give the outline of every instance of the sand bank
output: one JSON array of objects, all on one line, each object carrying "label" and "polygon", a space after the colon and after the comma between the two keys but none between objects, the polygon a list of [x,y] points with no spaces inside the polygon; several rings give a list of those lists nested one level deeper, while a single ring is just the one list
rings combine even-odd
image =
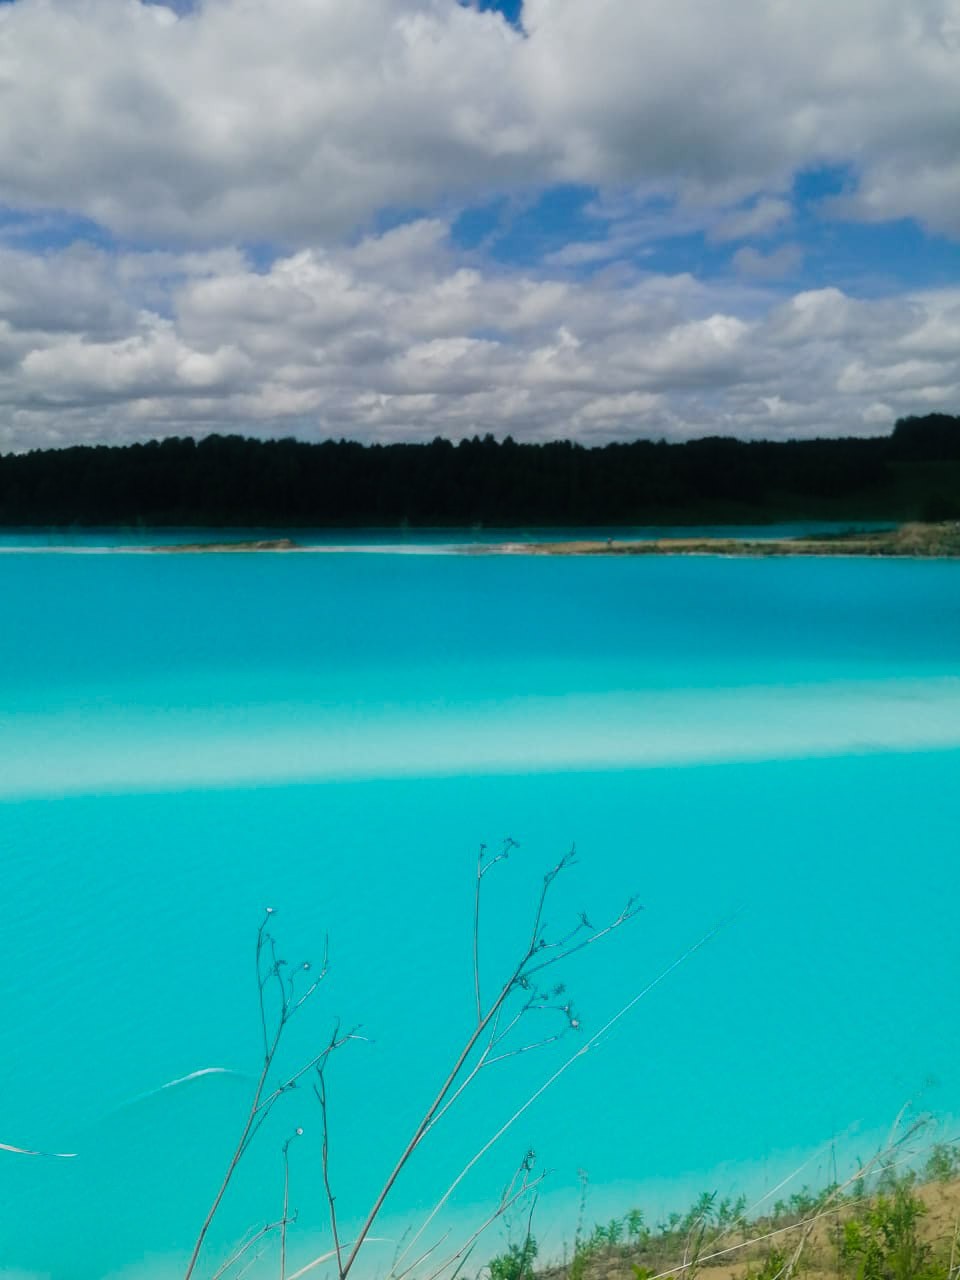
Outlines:
[{"label": "sand bank", "polygon": [[946,522],[937,524],[910,523],[890,531],[845,533],[794,538],[748,539],[704,537],[665,538],[631,541],[609,539],[527,543],[507,543],[462,548],[474,554],[574,555],[650,556],[703,554],[746,557],[799,556],[882,556],[960,558],[960,522]]}]

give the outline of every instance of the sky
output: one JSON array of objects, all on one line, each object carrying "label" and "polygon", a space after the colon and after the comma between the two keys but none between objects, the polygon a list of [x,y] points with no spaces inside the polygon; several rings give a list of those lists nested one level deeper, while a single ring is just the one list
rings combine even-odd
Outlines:
[{"label": "sky", "polygon": [[883,434],[903,414],[960,410],[960,0],[499,0],[0,0],[0,451],[219,432],[390,442],[483,434],[596,443],[641,437],[679,440],[715,434],[770,438]]}]

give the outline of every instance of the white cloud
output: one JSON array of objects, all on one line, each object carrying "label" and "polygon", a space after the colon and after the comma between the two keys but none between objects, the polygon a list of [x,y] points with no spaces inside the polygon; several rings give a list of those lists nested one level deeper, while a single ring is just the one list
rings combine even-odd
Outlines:
[{"label": "white cloud", "polygon": [[769,234],[781,228],[791,215],[791,206],[788,201],[780,198],[764,197],[748,207],[733,211],[720,219],[711,229],[711,238],[722,242],[748,239]]},{"label": "white cloud", "polygon": [[27,332],[36,329],[69,332],[79,329],[102,336],[123,333],[133,319],[129,307],[108,283],[114,268],[106,255],[81,244],[55,255],[40,256],[0,248],[0,313],[14,328]]},{"label": "white cloud", "polygon": [[[493,432],[528,439],[573,435],[598,441],[642,434],[679,438],[717,432],[768,436],[883,432],[898,414],[960,400],[960,289],[870,300],[856,299],[833,287],[785,297],[766,286],[633,271],[578,280],[565,275],[479,266],[458,255],[435,219],[346,247],[296,251],[260,271],[236,252],[205,255],[49,253],[42,258],[6,249],[0,299],[0,447],[21,449],[84,440],[126,440],[218,430],[389,440]],[[55,291],[58,279],[79,299],[73,311]]]},{"label": "white cloud", "polygon": [[857,179],[844,208],[859,218],[918,217],[934,228],[960,234],[960,178],[954,128],[960,109],[960,0],[815,0],[794,4],[749,0],[727,7],[700,0],[525,0],[523,36],[496,15],[445,0],[284,0],[208,0],[186,15],[132,0],[20,0],[0,7],[0,162],[6,203],[20,209],[75,211],[136,240],[159,236],[214,243],[223,238],[307,244],[348,233],[384,207],[428,207],[445,198],[468,200],[498,188],[535,190],[558,179],[683,196],[688,208],[752,202],[717,227],[729,239],[764,233],[785,217],[781,193],[798,170],[825,162],[851,167]]},{"label": "white cloud", "polygon": [[778,279],[795,273],[802,264],[804,254],[802,248],[795,244],[788,244],[766,253],[751,246],[743,246],[734,254],[732,259],[735,269],[743,275],[757,279]]},{"label": "white cloud", "polygon": [[[526,0],[523,14],[532,38],[520,52],[545,136],[564,139],[561,163],[564,175],[577,180],[634,183],[718,202],[783,188],[798,170],[825,162],[854,166],[877,216],[914,212],[934,225],[960,231],[954,126],[960,103],[960,57],[955,36],[960,10],[957,0],[810,0],[797,6],[756,0],[721,7],[704,0],[591,0]],[[762,200],[755,207],[760,218],[780,211]],[[915,204],[909,186],[919,183]]]},{"label": "white cloud", "polygon": [[263,0],[210,0],[185,17],[129,0],[21,0],[0,10],[0,109],[18,128],[4,131],[0,157],[7,202],[22,206],[72,208],[127,236],[170,235],[190,241],[231,237],[298,240],[347,231],[385,205],[417,204],[443,193],[517,177],[538,149],[519,83],[510,74],[510,46],[521,38],[496,16],[483,16],[445,0],[286,0],[281,10]]}]

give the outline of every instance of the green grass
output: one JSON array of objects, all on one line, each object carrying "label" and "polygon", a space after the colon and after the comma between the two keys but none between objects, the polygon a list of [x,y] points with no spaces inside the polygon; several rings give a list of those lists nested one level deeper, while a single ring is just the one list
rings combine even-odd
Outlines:
[{"label": "green grass", "polygon": [[705,1192],[686,1210],[650,1224],[640,1208],[586,1229],[578,1224],[572,1250],[562,1265],[535,1267],[538,1249],[529,1227],[524,1242],[512,1244],[488,1264],[490,1280],[608,1280],[658,1280],[666,1274],[692,1280],[701,1272],[747,1280],[788,1280],[805,1275],[820,1280],[960,1280],[960,1145],[938,1143],[919,1168],[902,1171],[889,1164],[870,1174],[870,1166],[842,1186],[834,1184],[815,1191],[807,1187],[775,1202],[767,1212],[749,1217],[745,1198],[720,1198],[716,1192]]}]

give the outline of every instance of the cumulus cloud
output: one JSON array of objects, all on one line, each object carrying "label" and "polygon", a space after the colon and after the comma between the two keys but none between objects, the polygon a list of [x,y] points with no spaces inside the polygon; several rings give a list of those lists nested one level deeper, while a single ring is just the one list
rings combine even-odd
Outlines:
[{"label": "cumulus cloud", "polygon": [[765,253],[751,246],[743,246],[733,256],[733,265],[742,275],[759,279],[778,279],[795,273],[801,265],[804,256],[802,248],[795,244],[786,244],[775,250]]},{"label": "cumulus cloud", "polygon": [[766,197],[758,200],[749,207],[733,211],[719,219],[711,229],[711,238],[718,241],[746,240],[754,237],[768,235],[779,229],[791,217],[791,206],[789,202],[781,198]]},{"label": "cumulus cloud", "polygon": [[[960,301],[950,290],[862,300],[837,287],[787,291],[803,260],[792,199],[797,174],[822,165],[839,166],[847,186],[821,213],[870,221],[911,216],[947,234],[960,234],[960,176],[954,136],[960,105],[960,0],[742,1],[732,8],[698,0],[524,0],[522,29],[456,0],[291,0],[206,0],[194,4],[109,0],[17,0],[0,6],[0,163],[5,207],[0,225],[0,448],[226,429],[386,439],[508,431],[519,437],[826,433],[885,430],[896,413],[957,402]],[[585,189],[567,244],[554,240],[525,268],[453,248],[449,225],[463,207],[505,191],[524,201],[564,181]],[[658,248],[669,242],[689,270],[656,270]]]},{"label": "cumulus cloud", "polygon": [[183,240],[247,239],[304,244],[349,232],[384,207],[424,208],[441,199],[467,200],[493,189],[533,189],[558,180],[625,187],[723,206],[757,199],[719,233],[734,238],[765,231],[783,215],[782,194],[798,170],[824,163],[849,166],[855,177],[844,207],[852,217],[914,217],[948,233],[960,233],[960,168],[956,159],[955,122],[960,111],[960,0],[807,0],[803,5],[744,0],[732,7],[691,0],[525,0],[521,34],[496,14],[445,0],[286,0],[281,12],[268,0],[208,0],[186,12],[131,0],[18,0],[0,8],[0,109],[9,123],[0,140],[5,201],[21,209],[72,209],[127,237],[171,236]]},{"label": "cumulus cloud", "polygon": [[130,0],[21,0],[0,9],[0,64],[10,69],[0,80],[0,110],[18,125],[0,143],[5,200],[21,207],[70,208],[127,237],[169,236],[198,241],[227,237],[297,240],[346,232],[382,207],[418,205],[445,193],[516,179],[537,156],[540,143],[509,53],[521,37],[496,15],[482,15],[445,0],[352,0],[349,5],[317,0],[286,0],[281,14],[266,0],[210,0],[187,14]]},{"label": "cumulus cloud", "polygon": [[[388,440],[494,432],[528,440],[569,435],[598,442],[637,434],[681,438],[717,431],[751,437],[888,431],[895,415],[960,396],[960,290],[923,291],[904,298],[859,300],[833,287],[784,296],[766,286],[641,271],[578,280],[549,270],[507,270],[463,260],[438,220],[425,220],[349,246],[297,250],[262,270],[239,254],[100,254],[68,250],[38,258],[7,249],[0,306],[0,446],[21,449],[78,440],[127,440],[217,430]],[[77,306],[69,328],[54,282],[69,281],[80,299],[96,297],[99,306]]]}]

